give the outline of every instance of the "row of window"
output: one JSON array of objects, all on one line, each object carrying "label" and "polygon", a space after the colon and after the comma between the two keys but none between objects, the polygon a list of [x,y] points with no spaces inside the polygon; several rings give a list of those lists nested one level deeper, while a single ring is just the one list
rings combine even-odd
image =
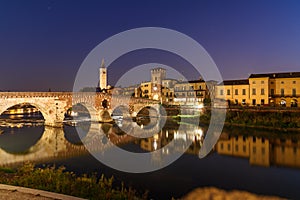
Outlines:
[{"label": "row of window", "polygon": [[[262,79],[261,84],[264,84],[264,81]],[[256,84],[256,81],[253,81],[252,84]],[[291,82],[294,84],[296,84],[296,81]],[[274,81],[271,81],[271,84],[274,84]],[[281,84],[284,84],[284,81],[281,81]]]},{"label": "row of window", "polygon": [[[191,90],[198,89],[195,87],[194,89],[194,86],[183,86],[179,87],[181,86],[176,86],[175,89],[177,91]],[[199,90],[206,89],[201,86],[201,85],[198,87]]]},{"label": "row of window", "polygon": [[173,95],[173,93],[171,92],[167,92],[165,93],[161,93],[165,96],[168,97],[172,97]]},{"label": "row of window", "polygon": [[[246,95],[246,89],[242,89],[242,95]],[[227,93],[225,94],[230,95],[231,95],[231,90],[229,89],[227,89]],[[235,93],[233,94],[238,95],[239,94],[238,89],[235,89]],[[222,90],[220,90],[220,95],[224,95],[224,91]]]},{"label": "row of window", "polygon": [[[186,93],[176,93],[176,96],[184,96],[182,97],[187,96],[195,96],[195,93],[193,92],[188,92]],[[199,96],[198,94],[197,96]]]},{"label": "row of window", "polygon": [[[292,96],[296,97],[297,92],[295,88],[293,88],[292,91]],[[285,95],[285,90],[283,89],[280,90],[280,95],[283,96]],[[275,94],[275,90],[273,89],[271,89],[271,95],[274,95]]]},{"label": "row of window", "polygon": [[[297,92],[295,88],[293,88],[292,91],[292,96],[296,96]],[[281,89],[280,92],[281,96],[284,96],[285,94],[285,89]],[[254,88],[252,88],[252,95],[256,95],[256,89]],[[261,95],[265,95],[265,89],[261,89],[260,94]],[[235,95],[239,95],[239,90],[237,89],[233,90],[235,91],[234,93]],[[274,95],[275,94],[275,90],[273,89],[271,89],[270,92],[271,95]],[[246,89],[242,89],[242,95],[246,95]],[[225,94],[230,95],[231,95],[231,90],[229,89],[227,89],[227,93]],[[220,90],[220,95],[224,95],[224,91],[222,90]]]}]

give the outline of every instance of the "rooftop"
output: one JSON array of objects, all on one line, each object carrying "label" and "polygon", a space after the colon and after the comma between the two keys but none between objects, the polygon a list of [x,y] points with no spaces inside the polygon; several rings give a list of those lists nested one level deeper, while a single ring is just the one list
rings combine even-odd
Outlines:
[{"label": "rooftop", "polygon": [[300,77],[300,72],[285,72],[281,73],[273,73],[257,74],[252,74],[248,77],[251,78],[260,78],[264,77],[275,78],[291,78]]},{"label": "rooftop", "polygon": [[201,79],[202,80],[197,80],[183,81],[176,83],[178,84],[182,84],[195,83],[201,83],[205,82],[205,81]]},{"label": "rooftop", "polygon": [[243,79],[239,80],[226,80],[219,84],[220,85],[247,85],[249,84],[249,80],[247,79]]}]

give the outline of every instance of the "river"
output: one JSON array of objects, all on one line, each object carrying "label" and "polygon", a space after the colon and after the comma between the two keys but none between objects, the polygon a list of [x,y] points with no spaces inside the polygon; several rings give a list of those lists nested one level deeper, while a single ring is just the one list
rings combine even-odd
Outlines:
[{"label": "river", "polygon": [[[265,195],[275,195],[295,199],[300,199],[300,133],[277,132],[254,129],[232,128],[224,128],[221,137],[211,153],[203,159],[199,159],[198,154],[203,142],[207,128],[188,124],[179,124],[175,121],[167,120],[166,124],[162,130],[153,137],[145,139],[138,139],[127,136],[117,127],[122,125],[122,121],[117,124],[97,124],[110,140],[123,149],[133,152],[150,152],[165,146],[174,140],[175,147],[186,144],[187,140],[192,142],[185,154],[168,166],[153,172],[141,173],[127,173],[110,168],[99,161],[92,155],[100,154],[107,150],[100,148],[93,149],[93,154],[90,154],[80,140],[87,137],[90,124],[82,126],[78,134],[75,127],[65,124],[63,128],[44,127],[38,117],[29,119],[23,116],[6,117],[1,120],[0,151],[0,165],[14,167],[21,165],[24,161],[28,160],[40,166],[47,165],[65,166],[67,171],[73,171],[78,174],[104,173],[108,177],[113,175],[118,183],[124,180],[126,186],[131,186],[139,191],[149,190],[149,197],[156,199],[169,199],[173,197],[178,198],[198,187],[212,186],[227,190],[237,189]],[[152,161],[161,162],[162,157],[156,156]],[[179,131],[178,126],[184,126],[184,131]],[[108,142],[102,139],[103,145]]]}]

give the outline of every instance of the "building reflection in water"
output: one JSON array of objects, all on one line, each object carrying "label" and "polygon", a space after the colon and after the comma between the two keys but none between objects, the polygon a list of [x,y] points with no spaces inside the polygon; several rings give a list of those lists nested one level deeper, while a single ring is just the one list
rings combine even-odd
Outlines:
[{"label": "building reflection in water", "polygon": [[182,129],[184,130],[168,129],[164,129],[162,130],[157,134],[150,138],[141,139],[140,142],[140,147],[145,150],[150,151],[154,151],[163,147],[170,143],[173,139],[174,141],[174,146],[171,147],[172,149],[167,148],[163,149],[162,153],[167,155],[172,151],[176,151],[176,150],[180,152],[183,150],[181,149],[186,149],[186,144],[191,141],[192,141],[192,143],[187,150],[186,153],[190,153],[193,154],[198,155],[204,139],[204,133],[203,128],[193,125],[183,125],[186,126]]},{"label": "building reflection in water", "polygon": [[281,136],[264,137],[252,135],[247,136],[243,135],[237,135],[233,136],[225,133],[223,133],[217,144],[215,149],[217,153],[223,155],[227,155],[239,157],[244,157],[249,159],[249,163],[253,165],[258,165],[267,167],[271,165],[284,166],[289,167],[300,168],[300,135],[291,135]]},{"label": "building reflection in water", "polygon": [[[153,153],[150,162],[161,163],[167,155],[181,152],[187,148],[186,153],[198,156],[204,140],[207,128],[186,124],[181,124],[182,128],[178,129],[178,124],[166,125],[163,129],[156,133],[152,137],[141,139],[135,138],[122,132],[117,124],[95,124],[89,128],[83,126],[82,134],[78,133],[79,138],[77,140],[83,139],[90,142],[90,149],[94,151],[105,151],[113,145],[117,145],[122,148],[122,146],[131,143],[137,144],[142,149]],[[232,156],[249,159],[249,164],[268,167],[272,165],[300,168],[300,134],[276,134],[261,132],[250,135],[246,133],[248,131],[242,131],[242,134],[233,133],[232,131],[224,131],[214,148],[215,152],[221,155]],[[37,162],[55,158],[69,157],[81,155],[87,153],[85,146],[77,141],[67,140],[66,136],[74,134],[72,130],[45,127],[42,137],[31,147],[21,154],[15,154],[7,152],[6,149],[0,149],[0,165],[11,165],[25,161]],[[3,134],[1,138],[9,136]],[[13,133],[9,137],[16,137]],[[98,133],[100,129],[102,134]],[[161,149],[162,147],[162,151],[155,151]],[[89,129],[89,133],[85,132]],[[240,131],[242,130],[234,129]]]}]

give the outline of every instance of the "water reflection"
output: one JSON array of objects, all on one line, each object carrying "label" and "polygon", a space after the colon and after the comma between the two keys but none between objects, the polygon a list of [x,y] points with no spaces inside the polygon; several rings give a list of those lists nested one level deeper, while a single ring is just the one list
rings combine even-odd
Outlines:
[{"label": "water reflection", "polygon": [[[51,160],[57,158],[70,157],[87,152],[82,145],[75,145],[69,142],[65,138],[64,133],[62,128],[57,128],[45,127],[42,126],[38,127],[25,127],[18,129],[18,134],[14,134],[14,128],[10,128],[4,129],[4,133],[0,137],[1,144],[0,155],[0,166],[13,166],[17,165],[26,161],[30,161],[34,163],[38,163]],[[9,148],[4,146],[3,142],[10,142],[7,144]],[[24,149],[19,150],[20,146]],[[39,135],[39,138],[36,142],[36,139]],[[31,143],[31,146],[27,145]]]},{"label": "water reflection", "polygon": [[154,134],[154,136],[150,138],[140,139],[139,143],[142,149],[149,151],[154,151],[163,147],[170,143],[172,141],[174,141],[174,145],[172,149],[168,148],[164,149],[163,153],[168,154],[169,154],[170,151],[174,151],[179,150],[179,153],[182,149],[186,149],[186,144],[188,140],[191,144],[187,150],[186,153],[192,153],[196,155],[198,155],[204,139],[203,128],[194,125],[190,125],[186,124],[187,125],[182,125],[184,126],[184,130],[170,129],[165,129],[161,130],[158,134]]},{"label": "water reflection", "polygon": [[[157,199],[169,199],[173,196],[178,197],[195,188],[209,185],[229,190],[238,189],[264,194],[285,196],[294,199],[298,199],[300,195],[298,187],[300,178],[300,171],[295,169],[300,168],[300,134],[275,133],[250,129],[233,128],[224,130],[214,149],[205,159],[199,159],[198,155],[207,132],[207,127],[203,127],[186,124],[181,125],[175,121],[168,120],[164,127],[149,138],[136,138],[123,132],[120,127],[129,128],[127,120],[119,119],[118,123],[113,124],[87,123],[77,123],[77,127],[66,125],[62,128],[55,128],[40,126],[24,126],[20,128],[0,127],[3,132],[0,136],[0,166],[17,166],[25,161],[29,161],[39,164],[53,164],[66,166],[68,170],[74,170],[81,173],[91,173],[96,171],[100,174],[104,173],[109,176],[113,175],[123,181],[127,181],[129,186],[132,182],[135,189],[141,187],[143,191],[147,189],[159,195]],[[119,172],[106,167],[93,158],[86,149],[82,142],[86,144],[89,149],[100,154],[106,155],[110,148],[114,145],[131,152],[154,152],[148,161],[154,163],[162,163],[166,156],[174,152],[180,152],[189,144],[185,155],[168,167],[152,173],[134,174]],[[131,131],[140,130],[141,126],[137,125],[132,125]],[[164,149],[158,154],[157,149]]]},{"label": "water reflection", "polygon": [[41,126],[44,124],[44,120],[42,115],[39,111],[38,113],[33,112],[35,113],[16,114],[4,114],[0,115],[0,127],[8,128],[12,128],[17,127],[15,128],[20,128],[28,126]]},{"label": "water reflection", "polygon": [[41,138],[43,134],[45,128],[41,126],[34,129],[31,128],[27,126],[21,129],[19,128],[3,128],[3,132],[0,136],[0,148],[5,151],[10,153],[17,154],[26,154],[30,148],[31,147],[35,145]]},{"label": "water reflection", "polygon": [[[120,121],[116,124],[87,123],[81,123],[77,127],[64,125],[64,128],[55,128],[40,126],[25,126],[21,128],[1,127],[3,132],[0,136],[0,165],[11,165],[26,161],[30,161],[38,163],[42,160],[57,159],[64,157],[71,157],[77,155],[87,154],[87,147],[90,151],[99,152],[103,152],[108,151],[114,144],[131,152],[137,151],[127,147],[127,144],[133,144],[138,146],[141,150],[154,153],[151,158],[154,162],[162,162],[164,157],[173,152],[180,152],[186,149],[186,154],[192,154],[198,157],[207,129],[206,127],[201,127],[190,124],[182,124],[183,128],[178,129],[179,123],[172,121],[168,121],[162,129],[149,138],[135,138],[125,133],[120,127],[127,127],[126,121]],[[290,134],[282,135],[263,132],[250,135],[243,131],[240,134],[224,131],[214,149],[219,155],[231,156],[249,159],[249,164],[267,167],[272,165],[296,168],[300,168],[300,134]],[[155,151],[159,149],[163,149],[159,155]],[[133,126],[132,131],[141,130]]]},{"label": "water reflection", "polygon": [[255,135],[235,135],[235,136],[225,133],[223,133],[216,146],[216,150],[219,154],[223,155],[227,155],[239,157],[244,157],[249,159],[249,163],[253,165],[258,165],[267,167],[271,165],[284,166],[289,167],[300,168],[300,134],[295,135],[275,136],[264,137]]}]

